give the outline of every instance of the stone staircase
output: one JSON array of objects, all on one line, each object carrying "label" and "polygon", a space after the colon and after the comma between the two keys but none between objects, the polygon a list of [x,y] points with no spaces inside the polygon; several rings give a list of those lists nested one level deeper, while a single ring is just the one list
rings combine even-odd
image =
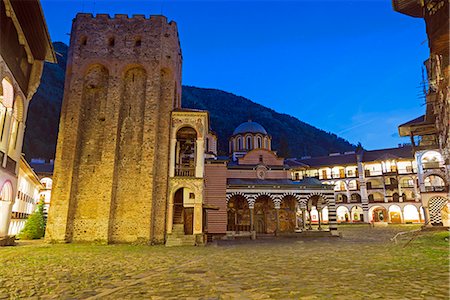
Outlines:
[{"label": "stone staircase", "polygon": [[184,232],[184,224],[173,224],[173,226],[172,233],[167,235],[167,240],[165,244],[165,246],[169,247],[176,246],[193,246],[196,244],[196,240],[194,235],[185,235]]}]

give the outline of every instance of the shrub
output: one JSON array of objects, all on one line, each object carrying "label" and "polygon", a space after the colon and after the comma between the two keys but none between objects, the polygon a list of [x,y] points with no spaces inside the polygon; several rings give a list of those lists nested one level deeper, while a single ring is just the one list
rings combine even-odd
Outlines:
[{"label": "shrub", "polygon": [[38,205],[36,211],[30,215],[26,222],[23,230],[19,233],[18,238],[24,240],[39,239],[43,237],[45,232],[44,206],[44,202],[42,200]]}]

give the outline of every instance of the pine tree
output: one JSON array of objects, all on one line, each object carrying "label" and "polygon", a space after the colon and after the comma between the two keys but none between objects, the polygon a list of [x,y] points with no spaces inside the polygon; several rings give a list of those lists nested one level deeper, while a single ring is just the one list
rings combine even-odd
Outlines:
[{"label": "pine tree", "polygon": [[18,238],[23,240],[38,239],[42,238],[44,236],[45,230],[44,207],[44,201],[41,200],[37,207],[36,211],[32,214],[28,218],[22,231],[19,233]]}]

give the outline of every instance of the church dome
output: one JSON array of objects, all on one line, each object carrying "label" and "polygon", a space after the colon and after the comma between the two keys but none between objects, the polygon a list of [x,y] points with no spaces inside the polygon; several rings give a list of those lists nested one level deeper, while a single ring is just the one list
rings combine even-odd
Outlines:
[{"label": "church dome", "polygon": [[260,133],[264,135],[267,135],[267,131],[265,130],[263,126],[256,122],[250,120],[241,124],[234,130],[233,135],[249,133]]}]

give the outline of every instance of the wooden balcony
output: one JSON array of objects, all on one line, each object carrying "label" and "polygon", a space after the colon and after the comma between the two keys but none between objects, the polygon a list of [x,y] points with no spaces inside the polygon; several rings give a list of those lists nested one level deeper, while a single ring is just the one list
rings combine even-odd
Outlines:
[{"label": "wooden balcony", "polygon": [[178,165],[175,168],[175,176],[182,177],[195,177],[195,167]]},{"label": "wooden balcony", "polygon": [[449,190],[450,189],[446,186],[425,186],[425,191],[423,192],[448,192]]}]

